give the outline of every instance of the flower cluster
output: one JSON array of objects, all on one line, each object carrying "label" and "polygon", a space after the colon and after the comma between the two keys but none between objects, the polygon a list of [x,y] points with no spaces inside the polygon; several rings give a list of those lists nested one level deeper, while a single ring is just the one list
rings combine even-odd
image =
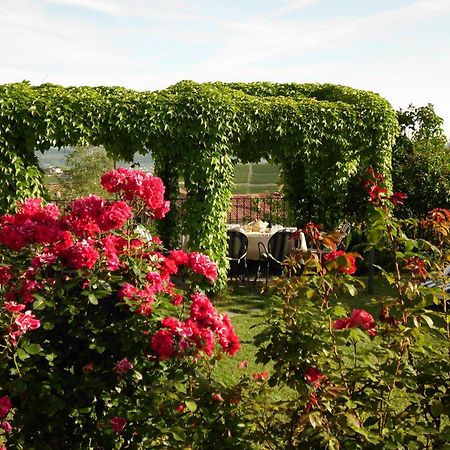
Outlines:
[{"label": "flower cluster", "polygon": [[121,228],[132,216],[132,211],[129,205],[123,201],[111,202],[107,202],[103,199],[94,195],[78,199],[72,202],[70,213],[64,218],[64,222],[68,225],[68,227],[76,236],[80,237],[93,236],[105,232]]},{"label": "flower cluster", "polygon": [[161,179],[143,171],[123,168],[120,168],[109,172],[102,176],[101,181],[102,186],[110,193],[120,193],[126,201],[131,201],[142,200],[145,204],[146,208],[152,213],[154,218],[159,219],[164,217],[170,209],[170,202],[164,200],[165,187]]},{"label": "flower cluster", "polygon": [[201,253],[196,252],[192,252],[189,256],[188,266],[196,273],[202,275],[210,281],[213,282],[217,279],[217,266],[205,255]]},{"label": "flower cluster", "polygon": [[162,325],[164,328],[156,332],[152,340],[151,347],[160,360],[168,359],[176,355],[182,354],[188,350],[203,351],[206,355],[211,356],[213,352],[216,338],[223,351],[233,355],[239,350],[240,346],[239,339],[235,334],[233,328],[227,315],[218,314],[215,310],[209,299],[202,293],[197,292],[191,295],[192,301],[189,318],[183,322],[173,317],[167,317],[162,320]]},{"label": "flower cluster", "polygon": [[18,210],[16,214],[6,214],[0,220],[0,243],[13,250],[19,251],[29,244],[43,244],[54,243],[62,239],[64,233],[59,220],[59,210],[57,206],[51,203],[43,206],[41,199],[27,199],[24,203],[18,205]]},{"label": "flower cluster", "polygon": [[35,330],[40,327],[41,324],[39,319],[34,316],[31,311],[26,311],[25,313],[19,312],[25,308],[25,305],[20,305],[13,302],[8,302],[5,304],[5,308],[8,312],[12,312],[15,316],[14,322],[9,328],[9,338],[12,344],[16,346],[18,338],[22,335],[26,333],[30,330]]},{"label": "flower cluster", "polygon": [[355,257],[354,255],[341,250],[338,250],[325,254],[324,259],[327,264],[328,268],[337,268],[340,272],[348,274],[354,274],[356,271]]},{"label": "flower cluster", "polygon": [[338,319],[333,322],[333,329],[337,330],[353,328],[359,328],[363,330],[368,332],[370,336],[375,336],[377,333],[375,326],[375,321],[372,315],[368,312],[364,310],[360,309],[353,309],[352,313],[350,318],[344,318]]}]

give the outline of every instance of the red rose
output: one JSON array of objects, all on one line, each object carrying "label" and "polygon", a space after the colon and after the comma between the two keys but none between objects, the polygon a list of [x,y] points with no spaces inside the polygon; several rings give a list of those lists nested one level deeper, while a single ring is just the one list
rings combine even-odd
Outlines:
[{"label": "red rose", "polygon": [[310,367],[308,368],[307,368],[305,372],[305,376],[306,380],[317,388],[319,388],[321,384],[321,382],[326,380],[327,376],[322,374],[315,369]]},{"label": "red rose", "polygon": [[109,420],[110,424],[111,424],[113,429],[117,434],[121,434],[124,430],[127,424],[127,420],[125,418],[119,417],[118,418],[117,416],[110,419]]}]

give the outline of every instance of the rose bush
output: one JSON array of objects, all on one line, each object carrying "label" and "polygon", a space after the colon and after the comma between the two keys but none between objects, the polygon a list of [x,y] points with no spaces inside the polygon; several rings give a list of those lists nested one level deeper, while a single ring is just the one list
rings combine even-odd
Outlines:
[{"label": "rose bush", "polygon": [[[370,311],[357,307],[352,310],[340,301],[342,296],[355,295],[360,281],[353,276],[358,255],[335,250],[335,233],[320,233],[318,227],[310,223],[304,228],[316,250],[298,254],[286,262],[288,276],[282,276],[276,283],[277,298],[271,319],[264,331],[257,336],[259,362],[273,364],[274,371],[269,380],[270,386],[287,387],[293,389],[284,402],[278,403],[277,419],[268,430],[269,437],[279,436],[280,448],[381,449],[447,448],[450,440],[450,320],[444,270],[450,259],[450,211],[434,209],[420,226],[427,228],[431,241],[409,238],[405,230],[420,224],[413,220],[399,221],[392,212],[406,197],[401,193],[391,193],[385,183],[383,176],[371,170],[366,185],[373,211],[368,227],[369,249],[375,248],[389,256],[392,261],[393,272],[381,271],[389,286],[385,295],[372,296]],[[423,283],[428,276],[438,281],[438,287],[428,287]],[[274,406],[265,406],[268,411]]]},{"label": "rose bush", "polygon": [[[158,237],[150,235],[143,225],[133,226],[133,214],[146,214],[153,218],[163,218],[169,208],[161,180],[137,170],[118,169],[103,175],[102,183],[106,190],[119,196],[121,200],[109,201],[93,195],[73,201],[67,211],[62,213],[55,204],[43,204],[40,199],[30,199],[17,206],[17,213],[4,215],[0,220],[0,299],[1,305],[0,328],[3,332],[2,355],[0,366],[0,416],[3,444],[26,449],[87,448],[182,448],[187,429],[197,426],[200,432],[188,434],[192,441],[204,439],[203,422],[212,421],[218,413],[208,409],[218,388],[202,375],[201,367],[215,354],[234,354],[241,346],[228,317],[217,312],[202,289],[217,278],[217,267],[206,255],[178,250],[165,251]],[[180,420],[176,408],[183,403],[190,413],[189,420]],[[174,281],[175,276],[184,280],[177,285]]]}]

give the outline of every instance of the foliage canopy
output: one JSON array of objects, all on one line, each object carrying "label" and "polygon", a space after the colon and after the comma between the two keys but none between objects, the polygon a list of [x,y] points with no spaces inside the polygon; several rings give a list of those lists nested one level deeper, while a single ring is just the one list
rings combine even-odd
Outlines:
[{"label": "foliage canopy", "polygon": [[161,91],[139,92],[119,87],[64,87],[48,84],[33,87],[28,82],[0,85],[0,177],[4,194],[0,201],[0,210],[10,209],[16,200],[42,191],[35,150],[45,151],[52,146],[103,145],[113,158],[131,161],[134,154],[152,152],[159,175],[163,177],[171,198],[178,187],[173,181],[182,174],[188,194],[183,224],[185,233],[191,236],[190,243],[193,249],[205,251],[218,262],[223,281],[227,264],[225,256],[226,242],[225,217],[230,204],[234,160],[256,162],[265,158],[281,165],[285,184],[285,193],[290,203],[294,221],[299,224],[310,218],[332,225],[339,221],[345,213],[353,179],[371,165],[389,175],[391,167],[391,149],[398,127],[395,112],[386,100],[373,93],[330,84],[222,83],[199,83],[183,81]]}]

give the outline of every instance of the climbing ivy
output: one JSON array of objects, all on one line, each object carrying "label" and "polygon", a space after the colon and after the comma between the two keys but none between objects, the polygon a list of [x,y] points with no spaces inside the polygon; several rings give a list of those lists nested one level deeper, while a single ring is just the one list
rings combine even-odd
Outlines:
[{"label": "climbing ivy", "polygon": [[[178,175],[184,175],[188,198],[181,210],[183,232],[189,234],[191,248],[208,253],[219,265],[219,288],[226,281],[226,213],[230,205],[233,161],[258,162],[264,157],[281,165],[286,194],[294,220],[300,224],[311,218],[333,225],[345,216],[354,180],[371,165],[388,175],[391,167],[391,149],[398,127],[395,112],[386,100],[374,93],[328,84],[224,83],[199,83],[184,81],[161,91],[140,92],[118,87],[64,87],[48,84],[33,87],[28,82],[0,85],[0,181],[2,185],[0,212],[13,208],[16,200],[31,195],[42,195],[41,175],[34,152],[70,145],[103,145],[112,158],[131,161],[135,153],[153,153],[157,170],[167,184],[169,197],[176,198]],[[180,224],[175,214],[168,217],[164,233],[173,234]]]}]

